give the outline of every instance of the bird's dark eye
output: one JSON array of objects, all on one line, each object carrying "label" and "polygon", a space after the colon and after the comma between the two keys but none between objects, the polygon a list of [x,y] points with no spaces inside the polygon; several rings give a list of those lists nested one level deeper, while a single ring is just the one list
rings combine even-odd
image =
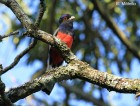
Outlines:
[{"label": "bird's dark eye", "polygon": [[64,16],[63,21],[66,21],[67,19],[67,17],[65,17]]}]

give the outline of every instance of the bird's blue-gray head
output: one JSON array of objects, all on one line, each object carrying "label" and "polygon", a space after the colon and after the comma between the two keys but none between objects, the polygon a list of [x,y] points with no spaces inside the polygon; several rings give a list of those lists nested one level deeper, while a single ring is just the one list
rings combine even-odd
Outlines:
[{"label": "bird's blue-gray head", "polygon": [[71,22],[74,22],[72,21],[76,18],[75,17],[69,14],[64,14],[60,17],[59,22],[59,24]]},{"label": "bird's blue-gray head", "polygon": [[64,14],[60,17],[59,22],[59,29],[64,32],[68,32],[66,33],[70,32],[73,32],[73,22],[75,18],[75,17],[69,14]]}]

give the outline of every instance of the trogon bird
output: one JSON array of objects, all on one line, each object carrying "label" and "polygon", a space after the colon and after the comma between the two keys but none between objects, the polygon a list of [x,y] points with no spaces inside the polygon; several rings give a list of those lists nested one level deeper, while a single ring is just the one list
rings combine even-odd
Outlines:
[{"label": "trogon bird", "polygon": [[[64,14],[60,17],[59,22],[59,26],[57,30],[55,31],[53,35],[60,39],[62,41],[70,48],[71,48],[73,41],[74,36],[73,27],[73,22],[75,18],[75,17],[69,14]],[[48,65],[49,69],[48,67],[49,70],[51,65],[51,68],[54,68],[60,66],[63,62],[64,59],[62,57],[60,53],[55,47],[51,46],[49,49],[49,54],[48,58],[49,57]],[[50,94],[53,88],[55,83],[51,83],[48,88],[43,89],[42,91],[47,92],[45,93]]]}]

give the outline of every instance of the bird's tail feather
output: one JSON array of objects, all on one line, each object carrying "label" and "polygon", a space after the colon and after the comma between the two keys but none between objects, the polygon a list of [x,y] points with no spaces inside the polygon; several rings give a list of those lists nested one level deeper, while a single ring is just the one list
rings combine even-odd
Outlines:
[{"label": "bird's tail feather", "polygon": [[[47,88],[42,89],[42,91],[49,95],[50,95],[51,92],[55,84],[55,82],[51,82],[45,87]],[[50,64],[50,54],[48,53],[48,57],[47,66],[47,70],[45,71],[52,69],[52,66]],[[49,49],[48,52],[50,50],[50,45],[48,49]]]},{"label": "bird's tail feather", "polygon": [[50,94],[52,91],[55,84],[55,82],[53,82],[49,83],[46,87],[47,88],[42,89],[42,91],[49,95],[50,95]]},{"label": "bird's tail feather", "polygon": [[[55,82],[51,82],[45,87],[47,88],[42,89],[42,91],[49,95],[50,95],[50,94],[52,91],[55,84]],[[52,66],[48,64],[47,69],[48,70],[52,69]]]}]

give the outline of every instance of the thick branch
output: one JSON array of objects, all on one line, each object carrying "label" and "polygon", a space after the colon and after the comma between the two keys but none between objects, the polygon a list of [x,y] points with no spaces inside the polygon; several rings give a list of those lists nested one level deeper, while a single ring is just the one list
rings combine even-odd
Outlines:
[{"label": "thick branch", "polygon": [[[122,93],[132,93],[137,94],[135,93],[140,92],[140,80],[136,79],[131,79],[119,77],[111,74],[109,74],[106,72],[101,72],[98,70],[94,69],[91,67],[80,61],[76,61],[76,63],[80,64],[81,66],[77,68],[79,68],[79,72],[77,77],[84,80],[98,85],[109,90],[110,91],[116,91]],[[81,73],[80,71],[81,69]]]},{"label": "thick branch", "polygon": [[111,74],[109,74],[105,72],[101,72],[98,70],[94,69],[87,64],[78,60],[74,60],[66,66],[62,66],[51,70],[46,72],[43,76],[37,79],[30,81],[19,87],[11,89],[10,91],[6,93],[12,102],[15,102],[20,99],[24,98],[29,95],[42,89],[49,85],[53,82],[59,82],[63,80],[72,79],[78,78],[92,83],[92,84],[96,84],[102,87],[106,88],[110,91],[116,91],[122,93],[131,93],[135,94],[138,92],[140,92],[140,80],[136,79],[130,79],[118,77]]},{"label": "thick branch", "polygon": [[[31,21],[27,15],[25,14],[23,10],[18,3],[14,0],[6,0],[4,4],[8,7],[9,7],[19,20],[26,29],[29,30],[33,28],[33,25]],[[0,2],[2,3],[1,0]]]},{"label": "thick branch", "polygon": [[7,2],[7,0],[2,0],[0,1],[2,4],[6,4]]},{"label": "thick branch", "polygon": [[4,93],[5,89],[5,85],[1,80],[1,76],[0,78],[0,105],[3,106],[13,106],[10,100],[7,96],[6,94],[5,96],[5,91]]},{"label": "thick branch", "polygon": [[69,79],[71,78],[70,73],[71,70],[66,67],[59,67],[57,68],[50,70],[52,71],[47,71],[46,74],[42,75],[42,77],[38,78],[28,82],[29,83],[26,83],[23,85],[19,87],[11,89],[10,91],[6,93],[9,98],[10,98],[12,102],[15,102],[20,99],[24,98],[29,95],[31,95],[31,94],[36,92],[44,88],[46,88],[46,86],[49,86],[52,82],[56,82]]},{"label": "thick branch", "polygon": [[140,59],[140,51],[138,47],[128,39],[124,33],[124,31],[123,33],[113,20],[107,12],[107,10],[103,8],[103,7],[99,1],[97,0],[92,0],[90,1],[94,4],[95,8],[106,22],[108,25],[118,37],[122,42],[134,55],[135,56]]}]

